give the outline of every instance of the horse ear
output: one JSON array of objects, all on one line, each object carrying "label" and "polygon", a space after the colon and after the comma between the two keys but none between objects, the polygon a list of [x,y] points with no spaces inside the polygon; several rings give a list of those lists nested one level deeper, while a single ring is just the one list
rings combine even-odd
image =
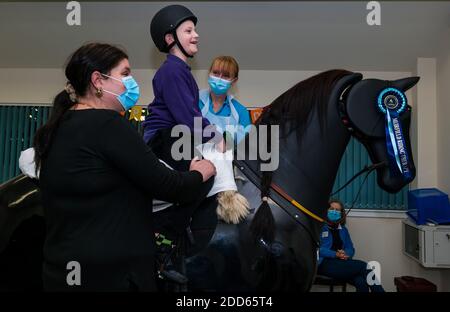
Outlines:
[{"label": "horse ear", "polygon": [[416,85],[420,78],[421,77],[410,77],[406,78],[400,79],[392,82],[392,86],[396,87],[396,88],[401,90],[405,92],[406,91]]}]

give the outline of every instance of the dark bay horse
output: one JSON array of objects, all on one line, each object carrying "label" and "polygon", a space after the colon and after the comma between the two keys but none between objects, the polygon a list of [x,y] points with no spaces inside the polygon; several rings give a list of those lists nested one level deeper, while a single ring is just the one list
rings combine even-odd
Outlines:
[{"label": "dark bay horse", "polygon": [[[277,170],[261,172],[261,160],[250,160],[249,154],[252,148],[258,148],[249,143],[248,137],[240,144],[247,144],[243,154],[237,153],[235,161],[239,176],[245,177],[237,181],[240,193],[248,198],[253,212],[238,225],[218,222],[214,211],[198,211],[191,222],[196,244],[189,246],[185,269],[189,278],[188,289],[208,291],[309,291],[317,268],[317,257],[319,237],[328,206],[328,201],[341,159],[351,136],[355,136],[366,148],[377,171],[377,180],[380,187],[389,192],[397,192],[414,178],[415,171],[409,138],[411,107],[404,102],[399,118],[409,160],[405,165],[410,174],[408,178],[393,173],[389,161],[386,138],[385,117],[379,106],[380,94],[389,89],[398,90],[384,98],[401,100],[404,92],[416,84],[419,78],[414,77],[393,81],[370,79],[362,80],[362,74],[339,70],[331,70],[314,76],[299,83],[277,98],[272,104],[265,108],[257,125],[280,125],[279,164]],[[38,288],[40,273],[43,237],[35,233],[42,233],[42,224],[36,222],[33,228],[34,240],[28,240],[26,244],[17,244],[30,232],[29,228],[23,231],[17,231],[31,216],[41,214],[38,186],[31,180],[22,175],[0,186],[0,262],[1,276],[8,271],[7,265],[15,261],[4,256],[8,249],[20,249],[23,266],[33,263],[31,267],[36,274],[24,274],[23,280],[13,277],[22,288]],[[271,197],[266,206],[261,204],[261,197]],[[300,203],[303,210],[292,204],[292,199]],[[4,287],[0,277],[0,290]]]},{"label": "dark bay horse", "polygon": [[[240,174],[247,178],[247,182],[238,181],[240,192],[249,199],[252,208],[259,207],[262,196],[269,196],[272,200],[263,212],[263,205],[238,225],[219,224],[207,246],[187,260],[187,270],[192,290],[250,291],[254,290],[283,291],[309,291],[317,268],[317,257],[321,231],[328,207],[328,202],[341,160],[351,136],[356,137],[366,148],[377,172],[377,183],[383,189],[392,193],[398,192],[416,176],[409,138],[411,107],[400,101],[405,100],[403,93],[416,84],[419,78],[414,77],[393,81],[385,81],[374,79],[362,80],[362,75],[341,70],[331,70],[312,77],[299,83],[283,94],[264,110],[258,125],[281,125],[281,132],[279,146],[279,166],[274,172],[261,172],[259,160],[248,160],[248,148],[244,155],[237,155],[235,162]],[[393,173],[389,163],[386,139],[385,116],[378,105],[379,99],[388,101],[379,105],[403,106],[399,117],[404,136],[405,149],[410,157],[405,169],[409,171],[408,178]],[[307,210],[301,210],[291,203],[293,198]],[[385,99],[379,97],[386,93]]]}]

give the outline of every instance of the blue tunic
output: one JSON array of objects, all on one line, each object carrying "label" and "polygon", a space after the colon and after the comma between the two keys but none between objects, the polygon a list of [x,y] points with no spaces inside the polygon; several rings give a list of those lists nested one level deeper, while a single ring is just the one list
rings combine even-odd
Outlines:
[{"label": "blue tunic", "polygon": [[[235,107],[239,115],[239,124],[243,126],[244,128],[251,124],[250,117],[250,115],[246,107],[235,99],[234,97],[232,100]],[[218,116],[227,117],[231,115],[231,109],[229,104],[228,99],[226,99],[220,109],[216,112],[214,110],[212,106],[209,107],[209,111],[213,114],[217,115]],[[199,101],[199,106],[200,110],[202,110],[205,104],[201,101]]]},{"label": "blue tunic", "polygon": [[222,133],[227,132],[233,137],[235,143],[239,143],[244,138],[246,133],[250,130],[248,127],[251,123],[249,113],[245,107],[232,96],[228,94],[221,107],[216,113],[214,111],[209,89],[200,90],[200,96],[199,107],[203,116],[208,119],[210,123],[216,126],[218,131]]}]

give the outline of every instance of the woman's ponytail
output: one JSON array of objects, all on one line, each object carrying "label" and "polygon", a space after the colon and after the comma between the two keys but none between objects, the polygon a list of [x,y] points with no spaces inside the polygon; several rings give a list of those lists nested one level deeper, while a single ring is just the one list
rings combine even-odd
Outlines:
[{"label": "woman's ponytail", "polygon": [[46,155],[48,151],[51,144],[52,138],[55,132],[59,125],[61,120],[64,115],[74,104],[74,102],[68,92],[65,90],[56,95],[53,102],[53,106],[50,117],[46,124],[40,127],[37,131],[34,138],[33,142],[33,146],[35,150],[35,154],[36,174],[40,168],[42,160]]}]

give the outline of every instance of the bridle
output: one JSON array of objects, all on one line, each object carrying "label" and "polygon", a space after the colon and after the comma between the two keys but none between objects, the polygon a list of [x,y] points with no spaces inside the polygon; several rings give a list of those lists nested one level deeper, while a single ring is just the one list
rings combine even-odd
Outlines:
[{"label": "bridle", "polygon": [[[338,103],[338,110],[341,121],[344,126],[349,132],[353,136],[364,144],[369,141],[369,136],[356,129],[353,124],[347,113],[345,102],[345,98],[351,86],[348,86],[341,94]],[[371,165],[366,165],[343,185],[337,190],[330,194],[331,197],[345,188],[359,176],[366,173],[362,182],[359,187],[358,191],[350,207],[345,214],[346,217],[354,207],[355,203],[359,197],[362,187],[367,180],[368,177],[374,170],[388,166],[388,164],[386,161],[382,161]]]},{"label": "bridle", "polygon": [[[342,187],[330,194],[332,196],[339,192],[346,187],[352,182],[359,176],[366,173],[357,193],[350,207],[345,214],[346,217],[352,209],[359,196],[363,186],[371,172],[377,169],[382,168],[389,165],[386,161],[382,161],[371,165],[367,165],[346,182]],[[347,91],[349,90],[350,86],[342,92],[339,101],[339,105],[338,109],[340,117],[342,123],[350,133],[351,135],[355,137],[363,143],[368,141],[369,137],[358,130],[354,127],[346,111],[344,99]],[[276,192],[282,197],[289,202],[298,209],[310,217],[316,220],[323,223],[328,222],[310,210],[306,208],[288,194],[279,186],[272,182],[270,186]]]}]

